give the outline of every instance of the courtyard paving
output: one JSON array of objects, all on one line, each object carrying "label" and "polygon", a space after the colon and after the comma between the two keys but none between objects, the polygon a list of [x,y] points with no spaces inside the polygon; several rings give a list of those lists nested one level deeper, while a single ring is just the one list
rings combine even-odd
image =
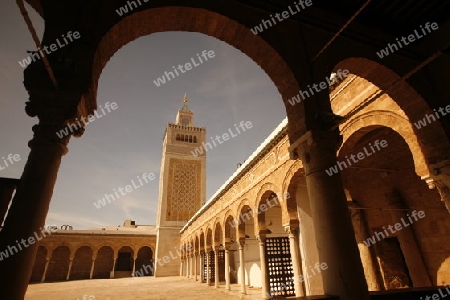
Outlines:
[{"label": "courtyard paving", "polygon": [[239,285],[231,285],[231,291],[226,291],[223,286],[217,289],[184,277],[164,277],[160,278],[148,277],[140,277],[138,278],[106,279],[72,281],[52,283],[30,284],[26,293],[25,300],[128,300],[136,299],[145,300],[185,300],[189,299],[204,300],[224,300],[247,299],[245,300],[261,299],[261,289],[256,289],[248,288],[248,295],[240,295],[239,290]]}]

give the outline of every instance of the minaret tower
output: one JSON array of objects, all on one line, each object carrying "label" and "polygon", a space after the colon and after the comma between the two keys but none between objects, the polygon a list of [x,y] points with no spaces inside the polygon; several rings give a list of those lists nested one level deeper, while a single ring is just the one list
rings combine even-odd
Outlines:
[{"label": "minaret tower", "polygon": [[[175,123],[168,123],[166,130],[163,143],[159,189],[158,210],[156,223],[157,227],[157,238],[155,268],[155,276],[179,276],[180,259],[177,254],[180,246],[180,230],[186,223],[201,207],[205,203],[206,183],[206,151],[194,151],[201,148],[206,136],[206,129],[194,126],[193,118],[194,114],[188,107],[188,99],[185,94],[182,108],[178,111]],[[166,255],[171,261],[162,265],[158,263],[158,258],[161,262]]]}]

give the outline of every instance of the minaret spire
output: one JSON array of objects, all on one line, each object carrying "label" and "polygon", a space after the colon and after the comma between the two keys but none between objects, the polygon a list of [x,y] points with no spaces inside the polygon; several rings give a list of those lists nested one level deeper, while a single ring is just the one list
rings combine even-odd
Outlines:
[{"label": "minaret spire", "polygon": [[186,92],[183,99],[183,105],[182,110],[189,110],[187,105],[188,103],[188,98]]}]

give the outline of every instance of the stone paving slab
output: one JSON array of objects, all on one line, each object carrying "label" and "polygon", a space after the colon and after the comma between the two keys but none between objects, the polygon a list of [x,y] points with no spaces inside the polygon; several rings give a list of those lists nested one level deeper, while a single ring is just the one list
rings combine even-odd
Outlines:
[{"label": "stone paving slab", "polygon": [[186,300],[190,299],[204,300],[228,300],[243,299],[248,300],[261,299],[261,291],[257,289],[249,289],[248,295],[239,295],[239,285],[232,285],[231,292],[227,291],[222,287],[218,289],[183,277],[163,277],[159,278],[149,277],[141,277],[138,278],[104,279],[90,280],[83,280],[52,283],[30,284],[26,293],[25,300],[126,300]]}]

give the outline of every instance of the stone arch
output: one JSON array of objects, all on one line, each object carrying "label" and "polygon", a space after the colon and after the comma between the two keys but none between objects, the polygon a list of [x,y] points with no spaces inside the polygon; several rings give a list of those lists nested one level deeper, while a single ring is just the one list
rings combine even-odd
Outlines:
[{"label": "stone arch", "polygon": [[68,272],[70,260],[69,261],[71,252],[68,246],[57,246],[52,253],[51,260],[50,260],[46,276],[46,281],[50,282],[55,281],[61,281],[65,280]]},{"label": "stone arch", "polygon": [[30,282],[40,282],[44,273],[46,262],[47,254],[49,253],[45,246],[41,245],[39,245],[32,273],[30,280]]},{"label": "stone arch", "polygon": [[118,255],[115,268],[116,268],[115,271],[118,271],[131,272],[133,268],[133,259],[135,251],[131,246],[122,246],[118,251]]},{"label": "stone arch", "polygon": [[256,198],[256,202],[254,207],[258,209],[256,213],[255,232],[263,231],[267,230],[265,219],[266,214],[265,213],[270,207],[274,202],[278,203],[275,205],[281,205],[280,201],[281,197],[281,191],[273,183],[269,182],[262,185],[257,194]]},{"label": "stone arch", "polygon": [[106,279],[110,278],[110,273],[113,269],[114,261],[114,249],[112,246],[108,245],[104,245],[98,249],[97,254],[95,261],[93,276],[94,279]]},{"label": "stone arch", "polygon": [[203,230],[203,228],[200,232],[199,239],[199,249],[200,251],[204,251],[205,249],[205,243],[206,239],[205,238],[205,234]]},{"label": "stone arch", "polygon": [[205,239],[206,237],[205,244],[206,248],[209,249],[213,246],[213,232],[211,227],[209,225],[206,230],[206,234]]},{"label": "stone arch", "polygon": [[254,217],[254,213],[252,208],[250,205],[248,200],[244,200],[240,203],[238,212],[235,214],[237,215],[236,219],[235,219],[238,225],[237,226],[237,238],[240,239],[245,239],[247,234],[248,235],[256,233],[255,232]]},{"label": "stone arch", "polygon": [[198,235],[195,235],[194,238],[194,243],[195,243],[194,245],[195,253],[199,253],[200,249],[200,243],[199,239],[200,239]]},{"label": "stone arch", "polygon": [[71,251],[72,249],[73,253],[76,253],[78,250],[79,249],[83,247],[88,247],[92,249],[93,251],[98,248],[97,246],[89,242],[85,242],[83,241],[82,243],[78,243],[73,246],[72,247]]},{"label": "stone arch", "polygon": [[373,126],[381,126],[388,127],[397,132],[405,141],[408,145],[413,156],[416,174],[420,177],[428,176],[429,172],[425,157],[423,153],[416,135],[411,125],[408,120],[395,113],[388,111],[372,110],[372,111],[356,116],[345,123],[341,130],[343,136],[344,144],[351,136],[362,128]]},{"label": "stone arch", "polygon": [[234,216],[233,216],[235,220],[239,220],[239,217],[241,213],[243,207],[246,206],[251,207],[250,201],[246,198],[245,198],[241,200],[236,201],[238,202],[238,206],[236,212],[235,210]]},{"label": "stone arch", "polygon": [[[137,38],[159,32],[176,31],[198,32],[216,38],[229,44],[243,52],[264,70],[274,83],[281,95],[289,118],[296,121],[289,124],[293,131],[301,126],[295,116],[304,115],[302,105],[288,109],[289,105],[288,100],[297,95],[299,90],[299,85],[291,69],[277,51],[261,37],[252,33],[250,29],[229,17],[201,8],[171,6],[167,7],[152,8],[133,12],[112,26],[99,43],[91,59],[86,59],[86,65],[82,67],[89,75],[91,79],[87,93],[83,97],[81,103],[87,109],[79,109],[90,115],[96,107],[96,99],[99,77],[106,64],[119,49]],[[223,28],[230,28],[224,31]]]},{"label": "stone arch", "polygon": [[289,168],[283,181],[282,186],[283,195],[286,195],[284,205],[281,205],[284,210],[283,218],[282,222],[283,226],[292,225],[296,224],[298,226],[299,219],[297,205],[296,196],[295,198],[296,189],[300,183],[304,181],[305,174],[304,174],[302,162],[300,160],[296,160]]},{"label": "stone arch", "polygon": [[138,250],[135,265],[135,270],[137,270],[141,271],[143,277],[144,276],[153,276],[154,264],[154,253],[152,249],[148,246],[143,246]]},{"label": "stone arch", "polygon": [[230,243],[232,239],[235,243],[236,239],[236,235],[237,225],[233,216],[233,212],[230,208],[225,214],[224,220],[222,224],[223,231],[223,235],[225,243]]},{"label": "stone arch", "polygon": [[79,279],[90,279],[90,272],[92,263],[93,253],[93,249],[89,246],[80,246],[76,251],[74,257],[71,271],[70,275],[70,279],[76,280]]},{"label": "stone arch", "polygon": [[189,239],[188,246],[190,250],[189,251],[190,254],[194,254],[195,252],[195,237],[193,236],[192,235]]},{"label": "stone arch", "polygon": [[218,246],[222,244],[223,246],[223,232],[222,227],[218,219],[217,218],[214,224],[213,241],[213,246]]},{"label": "stone arch", "polygon": [[[339,62],[333,69],[349,69],[351,73],[365,79],[371,84],[381,90],[386,90],[396,81],[401,77],[387,67],[381,64],[369,59],[361,57],[350,57]],[[428,164],[442,161],[450,158],[450,143],[439,120],[429,124],[425,127],[418,129],[410,125],[417,139],[426,162]],[[388,91],[387,95],[400,109],[410,123],[415,122],[424,118],[426,114],[434,114],[426,100],[408,82],[404,81],[397,85],[394,89]],[[436,137],[430,140],[429,136]],[[391,105],[391,110],[396,110]]]}]

